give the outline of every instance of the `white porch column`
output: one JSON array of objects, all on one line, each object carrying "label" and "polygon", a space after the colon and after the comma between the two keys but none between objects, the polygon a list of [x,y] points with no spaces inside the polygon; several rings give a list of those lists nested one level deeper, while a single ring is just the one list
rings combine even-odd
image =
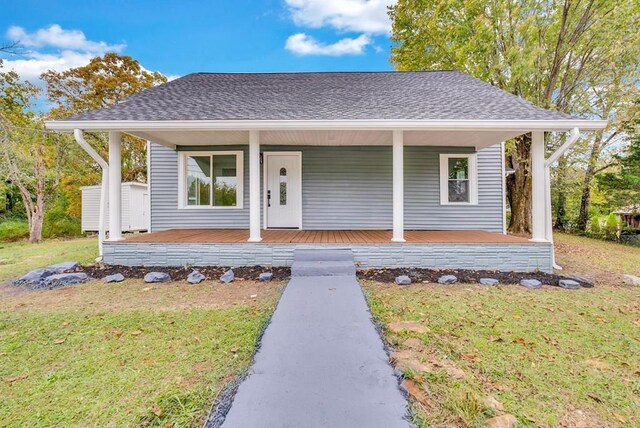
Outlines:
[{"label": "white porch column", "polygon": [[546,188],[548,184],[545,169],[545,156],[544,135],[544,131],[532,131],[531,156],[532,196],[532,241],[537,241],[542,242],[546,241],[547,229],[547,195]]},{"label": "white porch column", "polygon": [[109,241],[115,241],[122,240],[121,213],[121,132],[109,131],[109,171],[108,178],[109,184],[108,188],[109,196]]},{"label": "white porch column", "polygon": [[403,136],[403,131],[394,129],[393,134],[393,229],[392,242],[405,242],[404,235],[404,175]]},{"label": "white porch column", "polygon": [[260,150],[259,131],[252,129],[249,133],[249,187],[250,193],[249,197],[250,201],[249,207],[250,215],[250,231],[249,242],[257,242],[261,241],[260,214]]}]

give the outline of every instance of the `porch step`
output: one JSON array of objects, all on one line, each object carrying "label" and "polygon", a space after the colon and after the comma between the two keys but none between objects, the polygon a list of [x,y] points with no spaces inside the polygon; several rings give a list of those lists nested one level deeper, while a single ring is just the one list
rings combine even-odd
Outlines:
[{"label": "porch step", "polygon": [[291,277],[326,276],[342,276],[355,275],[355,266],[353,256],[351,250],[295,250],[294,261],[291,270]]},{"label": "porch step", "polygon": [[352,251],[349,249],[329,249],[325,250],[323,249],[319,250],[311,249],[296,249],[294,252],[294,261],[348,261],[353,262],[354,260]]}]

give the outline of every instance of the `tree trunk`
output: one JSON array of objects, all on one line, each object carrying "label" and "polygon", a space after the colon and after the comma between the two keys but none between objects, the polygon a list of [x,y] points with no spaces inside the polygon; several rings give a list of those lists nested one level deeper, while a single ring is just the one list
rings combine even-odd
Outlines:
[{"label": "tree trunk", "polygon": [[567,196],[566,191],[567,169],[567,160],[565,156],[560,156],[556,170],[556,175],[555,186],[557,194],[556,211],[556,219],[554,225],[555,229],[563,231],[567,229],[567,217],[566,208]]},{"label": "tree trunk", "polygon": [[31,243],[42,242],[42,234],[44,215],[44,206],[40,206],[36,203],[34,212],[31,213],[29,228],[29,242]]},{"label": "tree trunk", "polygon": [[578,229],[583,232],[586,232],[589,214],[590,200],[591,192],[590,185],[596,171],[596,165],[600,156],[603,142],[601,133],[597,134],[594,140],[589,158],[588,165],[586,169],[582,185],[582,193],[580,210],[578,220]]},{"label": "tree trunk", "polygon": [[507,165],[516,171],[507,178],[507,192],[511,210],[511,216],[508,229],[509,233],[520,234],[529,234],[531,230],[531,185],[530,162],[531,135],[527,134],[515,139],[516,144],[507,158]]}]

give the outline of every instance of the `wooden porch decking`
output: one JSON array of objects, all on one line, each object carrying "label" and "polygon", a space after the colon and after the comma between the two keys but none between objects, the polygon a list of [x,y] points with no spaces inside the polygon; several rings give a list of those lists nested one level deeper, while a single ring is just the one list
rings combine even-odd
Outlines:
[{"label": "wooden porch decking", "polygon": [[[387,244],[391,243],[392,232],[387,230],[263,230],[261,243],[270,244],[288,244],[292,243],[309,244]],[[249,229],[171,229],[163,231],[129,236],[122,243],[246,243],[249,237]],[[474,244],[484,244],[493,243],[501,244],[513,243],[520,244],[531,243],[526,238],[477,230],[447,230],[429,231],[406,230],[404,235],[407,244],[447,243]]]}]

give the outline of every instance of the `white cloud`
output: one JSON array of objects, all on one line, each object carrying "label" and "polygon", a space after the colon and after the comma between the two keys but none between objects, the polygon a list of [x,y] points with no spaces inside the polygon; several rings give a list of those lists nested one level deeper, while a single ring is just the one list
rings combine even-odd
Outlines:
[{"label": "white cloud", "polygon": [[26,48],[40,48],[47,47],[70,50],[83,51],[99,55],[108,52],[118,52],[125,48],[126,44],[119,44],[111,45],[101,41],[94,41],[88,40],[83,32],[79,30],[66,30],[56,23],[46,28],[42,28],[33,33],[28,33],[23,27],[17,26],[10,26],[7,32],[7,37],[12,41],[17,42],[22,46]]},{"label": "white cloud", "polygon": [[295,23],[300,26],[305,26],[313,28],[330,27],[340,31],[346,31],[370,34],[388,34],[392,28],[387,11],[388,6],[395,4],[397,0],[285,0]]},{"label": "white cloud", "polygon": [[366,46],[370,43],[369,35],[363,34],[356,38],[344,38],[332,44],[325,44],[318,41],[309,35],[303,33],[299,33],[290,36],[287,40],[284,48],[297,55],[327,55],[331,56],[352,55],[358,55],[363,53]]}]

